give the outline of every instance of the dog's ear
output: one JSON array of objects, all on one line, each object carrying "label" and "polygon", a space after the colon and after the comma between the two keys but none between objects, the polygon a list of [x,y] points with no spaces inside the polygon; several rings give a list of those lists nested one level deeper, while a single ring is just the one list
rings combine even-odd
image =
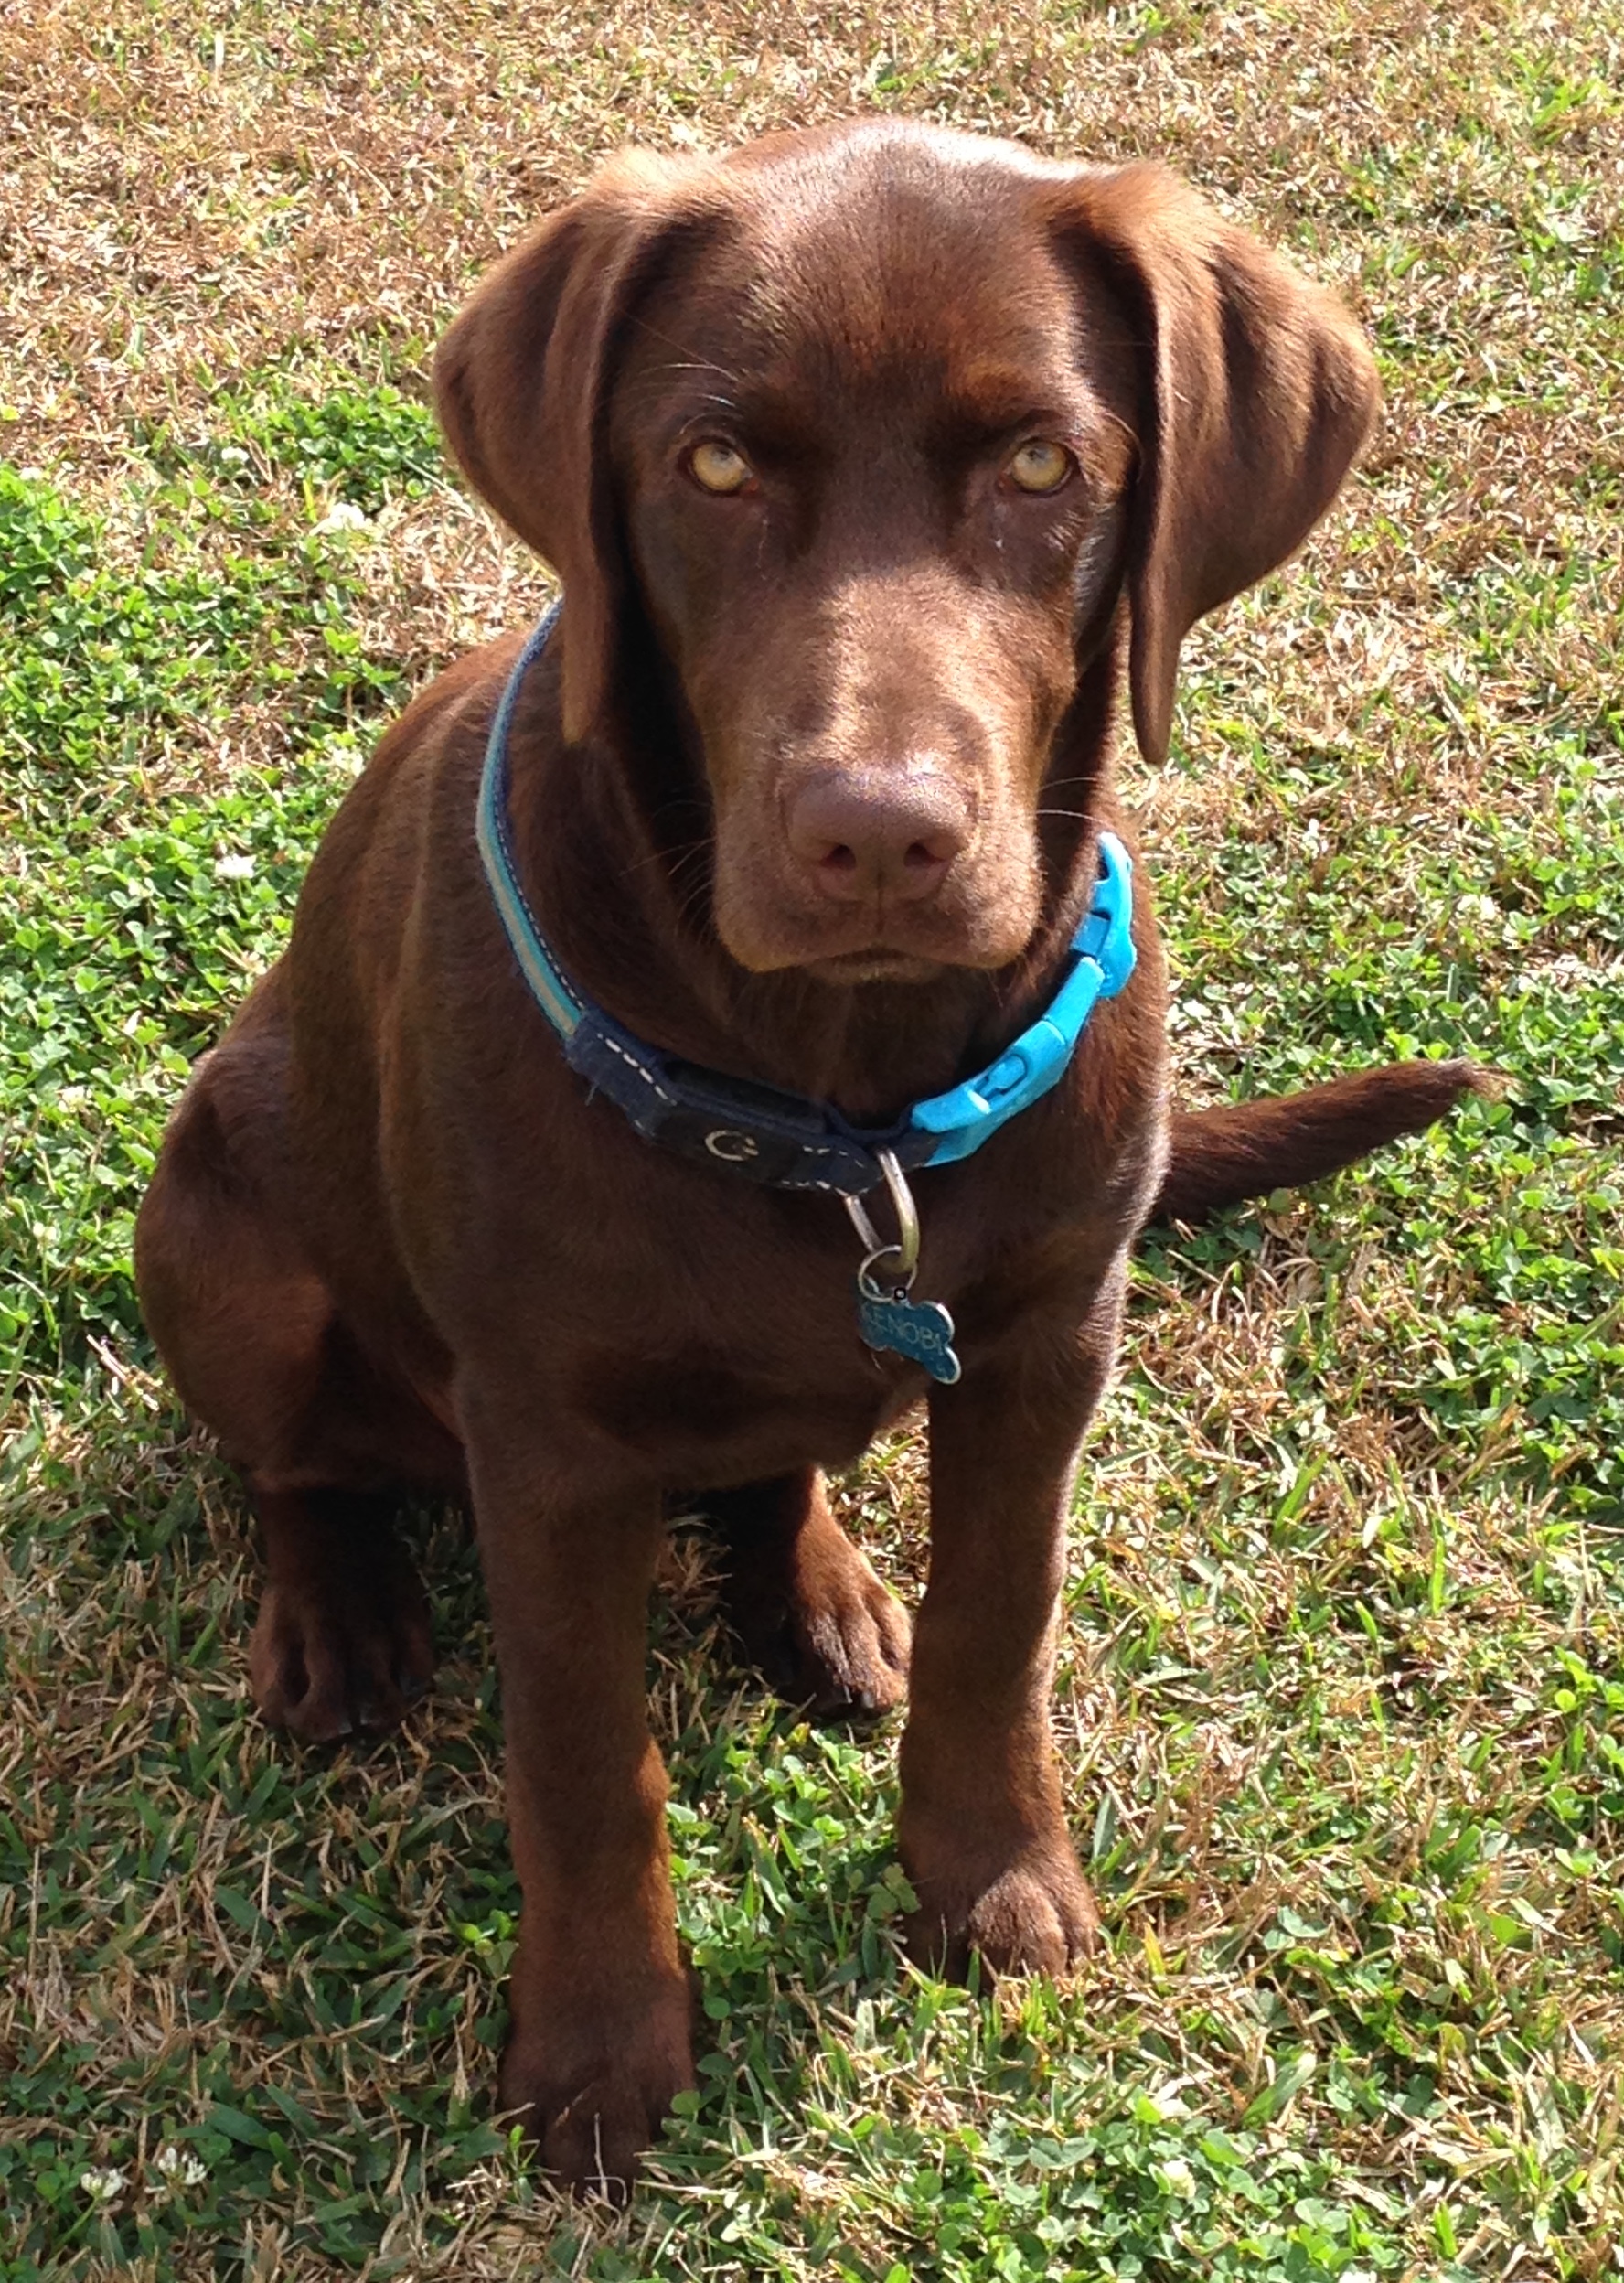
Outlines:
[{"label": "dog's ear", "polygon": [[561,577],[566,597],[562,624],[564,731],[572,743],[585,737],[606,702],[625,573],[604,429],[622,340],[637,300],[683,230],[705,213],[695,195],[703,170],[697,165],[634,152],[610,163],[576,200],[549,218],[489,273],[454,320],[438,349],[433,378],[439,419],[453,453],[473,487]]},{"label": "dog's ear", "polygon": [[1226,222],[1175,177],[1155,165],[1081,173],[1066,188],[1061,228],[1067,258],[1103,279],[1127,322],[1137,365],[1138,466],[1129,524],[1127,579],[1131,618],[1130,680],[1136,740],[1149,761],[1166,758],[1181,643],[1194,621],[1255,583],[1297,547],[1332,500],[1377,412],[1381,396],[1373,359],[1351,314],[1248,235]]}]

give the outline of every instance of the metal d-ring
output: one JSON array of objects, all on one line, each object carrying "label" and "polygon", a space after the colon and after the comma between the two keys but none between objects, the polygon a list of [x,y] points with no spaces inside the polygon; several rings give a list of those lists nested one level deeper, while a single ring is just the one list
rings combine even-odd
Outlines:
[{"label": "metal d-ring", "polygon": [[876,1298],[883,1296],[883,1289],[872,1272],[881,1261],[895,1263],[884,1270],[888,1281],[906,1292],[915,1277],[920,1247],[920,1229],[917,1210],[904,1175],[892,1152],[880,1150],[876,1154],[897,1221],[898,1238],[892,1244],[883,1241],[860,1198],[849,1195],[845,1199],[848,1211],[865,1248],[865,1257],[859,1270],[859,1281]]}]

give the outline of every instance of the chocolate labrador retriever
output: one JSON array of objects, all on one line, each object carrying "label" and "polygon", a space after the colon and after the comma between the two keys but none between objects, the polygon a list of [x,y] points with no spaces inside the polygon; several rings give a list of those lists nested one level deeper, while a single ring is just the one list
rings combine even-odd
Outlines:
[{"label": "chocolate labrador retriever", "polygon": [[[1159,940],[1110,788],[1123,698],[1143,754],[1164,756],[1185,631],[1290,552],[1332,499],[1378,401],[1373,363],[1347,314],[1157,167],[1057,165],[1013,145],[871,122],[764,141],[721,160],[620,159],[493,272],[449,331],[435,372],[444,431],[472,484],[562,575],[557,624],[465,657],[416,699],[342,806],[309,873],[290,948],[200,1066],[172,1122],[137,1235],[143,1303],[178,1391],[243,1474],[269,1558],[251,1667],[261,1710],[310,1741],[394,1722],[432,1675],[426,1604],[389,1517],[402,1485],[467,1495],[475,1517],[504,1688],[510,1824],[525,1906],[500,2090],[566,2181],[624,2181],[690,2069],[689,1996],[668,1892],[662,1764],[645,1716],[645,1613],[670,1495],[691,1494],[722,1532],[735,1628],[790,1698],[826,1710],[909,1701],[899,1836],[924,1960],[1060,1971],[1090,1942],[1096,1917],[1067,1832],[1046,1703],[1078,1446],[1116,1353],[1128,1249],[1153,1209],[1186,1214],[1324,1172],[1436,1116],[1473,1082],[1468,1065],[1406,1066],[1202,1119],[1170,1111]],[[928,1392],[934,1514],[929,1582],[914,1630],[831,1516],[822,1480]]]}]

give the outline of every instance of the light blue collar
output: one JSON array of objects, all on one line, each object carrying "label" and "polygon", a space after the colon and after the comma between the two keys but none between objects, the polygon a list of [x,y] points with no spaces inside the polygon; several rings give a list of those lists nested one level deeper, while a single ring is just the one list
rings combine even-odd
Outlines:
[{"label": "light blue collar", "polygon": [[831,1107],[696,1066],[637,1039],[584,997],[566,978],[529,905],[513,857],[508,825],[508,750],[513,718],[526,675],[546,645],[561,607],[555,604],[531,635],[503,691],[488,736],[477,809],[477,841],[491,894],[516,959],[535,999],[562,1043],[566,1060],[595,1089],[610,1096],[644,1136],[761,1183],[860,1195],[885,1180],[882,1153],[903,1172],[963,1160],[1055,1086],[1067,1066],[1096,1002],[1118,994],[1133,972],[1131,859],[1113,832],[1099,832],[1100,876],[1090,909],[1072,940],[1060,984],[1044,1013],[988,1066],[946,1092],[922,1100],[883,1131],[854,1127]]}]

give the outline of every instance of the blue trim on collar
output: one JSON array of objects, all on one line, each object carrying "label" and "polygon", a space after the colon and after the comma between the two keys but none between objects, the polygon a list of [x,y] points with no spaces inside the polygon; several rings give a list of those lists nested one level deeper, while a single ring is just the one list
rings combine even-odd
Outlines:
[{"label": "blue trim on collar", "polygon": [[772,1186],[862,1195],[885,1179],[877,1152],[887,1151],[903,1171],[963,1160],[1058,1082],[1097,1002],[1118,994],[1133,973],[1131,858],[1109,831],[1099,834],[1101,874],[1090,910],[1073,938],[1063,976],[1045,1012],[986,1069],[943,1094],[924,1099],[887,1130],[857,1128],[833,1109],[781,1090],[699,1068],[639,1040],[578,992],[565,977],[528,902],[513,855],[508,821],[508,751],[513,718],[525,678],[552,633],[561,605],[554,604],[529,637],[505,686],[488,734],[476,813],[476,840],[492,897],[522,974],[561,1041],[570,1066],[616,1103],[645,1137]]}]

